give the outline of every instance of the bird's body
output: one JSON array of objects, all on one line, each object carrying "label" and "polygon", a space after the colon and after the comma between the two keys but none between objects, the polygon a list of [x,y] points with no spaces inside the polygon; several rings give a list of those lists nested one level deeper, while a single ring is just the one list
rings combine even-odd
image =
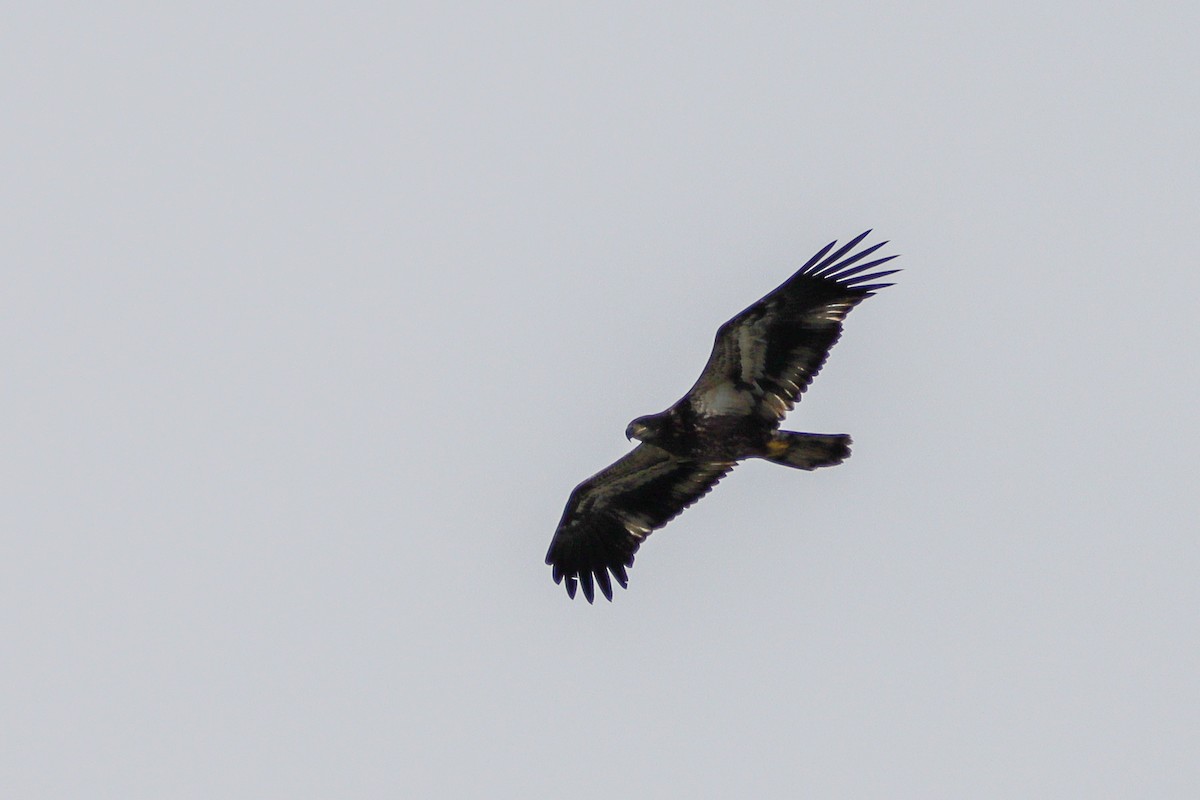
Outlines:
[{"label": "bird's body", "polygon": [[740,460],[756,457],[807,470],[840,463],[849,455],[849,436],[784,432],[778,427],[822,366],[831,347],[840,336],[842,320],[856,304],[886,285],[869,282],[896,270],[862,274],[895,256],[856,265],[886,242],[846,256],[866,236],[865,232],[828,256],[835,243],[828,244],[785,283],[720,327],[708,361],[695,385],[667,411],[633,420],[625,434],[642,443],[626,456],[577,486],[571,495],[546,557],[556,582],[564,581],[572,598],[581,582],[587,601],[592,602],[596,583],[611,601],[611,575],[623,586],[627,585],[627,571],[640,542],[706,493]]}]

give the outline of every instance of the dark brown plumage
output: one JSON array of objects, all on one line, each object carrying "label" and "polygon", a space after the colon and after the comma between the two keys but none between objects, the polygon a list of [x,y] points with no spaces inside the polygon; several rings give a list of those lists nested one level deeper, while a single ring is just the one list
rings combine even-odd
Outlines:
[{"label": "dark brown plumage", "polygon": [[625,434],[642,442],[630,453],[574,488],[546,556],[555,582],[562,582],[572,598],[581,583],[585,598],[592,603],[596,585],[607,599],[612,600],[612,578],[626,588],[627,572],[642,541],[709,491],[739,460],[754,457],[805,470],[841,463],[849,454],[850,436],[779,431],[779,425],[821,368],[842,330],[842,321],[853,307],[889,283],[871,283],[899,270],[868,272],[896,256],[858,263],[887,243],[880,243],[848,255],[868,234],[869,230],[831,253],[837,242],[829,243],[784,283],[720,327],[710,357],[694,386],[667,411],[633,420]]}]

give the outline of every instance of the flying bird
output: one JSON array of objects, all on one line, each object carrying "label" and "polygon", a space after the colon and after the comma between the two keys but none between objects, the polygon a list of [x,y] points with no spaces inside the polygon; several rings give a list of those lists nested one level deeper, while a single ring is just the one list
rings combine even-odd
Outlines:
[{"label": "flying bird", "polygon": [[627,438],[641,442],[631,452],[573,489],[545,558],[554,578],[573,599],[580,584],[589,603],[593,602],[596,585],[607,599],[612,600],[612,579],[627,588],[627,572],[642,541],[704,495],[741,460],[754,457],[806,471],[839,464],[850,455],[848,434],[814,434],[779,430],[782,421],[817,374],[840,335],[844,318],[859,302],[891,284],[874,282],[900,270],[870,271],[897,256],[861,262],[888,242],[880,243],[850,254],[871,231],[864,232],[833,252],[836,241],[825,246],[784,283],[718,328],[712,353],[694,386],[665,412],[636,418],[626,429]]}]

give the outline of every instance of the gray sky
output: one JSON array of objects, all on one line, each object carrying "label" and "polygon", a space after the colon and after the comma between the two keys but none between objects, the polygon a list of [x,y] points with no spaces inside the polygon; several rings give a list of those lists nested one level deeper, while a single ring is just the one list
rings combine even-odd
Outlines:
[{"label": "gray sky", "polygon": [[[1194,4],[761,4],[734,9],[700,4],[381,4],[351,6],[34,4],[11,10],[0,49],[2,204],[3,556],[0,560],[0,794],[38,798],[608,797],[1188,797],[1200,795],[1200,527],[1197,510],[1199,101]],[[699,373],[718,325],[783,280],[819,246],[871,227],[901,255],[899,281],[850,315],[845,336],[787,427],[855,436],[855,455],[843,466],[810,474],[750,463],[647,543],[614,604],[570,602],[541,561],[571,487],[627,451],[625,423],[673,403]]]}]

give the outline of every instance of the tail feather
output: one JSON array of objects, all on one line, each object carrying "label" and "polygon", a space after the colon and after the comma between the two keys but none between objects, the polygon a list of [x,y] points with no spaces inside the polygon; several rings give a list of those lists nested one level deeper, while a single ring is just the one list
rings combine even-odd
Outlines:
[{"label": "tail feather", "polygon": [[795,468],[808,470],[840,464],[850,455],[851,438],[844,434],[817,434],[782,431],[777,431],[773,439],[768,446],[768,453],[762,457],[771,462]]}]

